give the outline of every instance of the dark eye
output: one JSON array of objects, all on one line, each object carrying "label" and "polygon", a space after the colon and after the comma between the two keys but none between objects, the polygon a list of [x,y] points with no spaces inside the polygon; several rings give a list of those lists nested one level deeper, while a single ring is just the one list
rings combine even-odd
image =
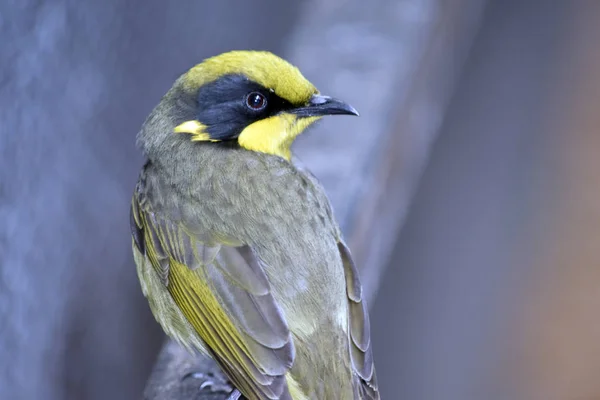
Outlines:
[{"label": "dark eye", "polygon": [[249,94],[248,94],[246,98],[246,104],[250,109],[255,110],[261,110],[265,108],[267,104],[267,100],[265,96],[262,94],[258,92],[253,92]]}]

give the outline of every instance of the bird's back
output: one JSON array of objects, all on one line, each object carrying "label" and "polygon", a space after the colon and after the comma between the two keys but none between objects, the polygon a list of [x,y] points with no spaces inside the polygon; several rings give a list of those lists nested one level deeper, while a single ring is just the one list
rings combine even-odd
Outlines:
[{"label": "bird's back", "polygon": [[[164,218],[181,222],[195,235],[206,241],[215,239],[251,245],[262,262],[276,301],[281,307],[288,323],[295,345],[295,360],[287,379],[293,399],[314,398],[353,398],[353,377],[349,351],[348,320],[348,306],[344,269],[338,246],[340,233],[326,195],[318,181],[309,173],[277,157],[221,146],[208,146],[200,144],[195,151],[195,164],[190,170],[184,171],[149,162],[143,174],[144,199],[165,214]],[[184,194],[173,191],[174,187],[188,187],[188,192]]]}]

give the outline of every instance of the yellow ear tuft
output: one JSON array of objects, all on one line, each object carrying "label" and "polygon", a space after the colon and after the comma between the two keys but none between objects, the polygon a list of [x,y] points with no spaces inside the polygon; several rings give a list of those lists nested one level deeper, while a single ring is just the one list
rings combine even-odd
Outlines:
[{"label": "yellow ear tuft", "polygon": [[217,142],[220,140],[211,139],[209,134],[206,131],[206,126],[198,121],[196,120],[190,120],[183,123],[174,128],[174,133],[187,133],[192,135],[192,141],[206,141]]}]

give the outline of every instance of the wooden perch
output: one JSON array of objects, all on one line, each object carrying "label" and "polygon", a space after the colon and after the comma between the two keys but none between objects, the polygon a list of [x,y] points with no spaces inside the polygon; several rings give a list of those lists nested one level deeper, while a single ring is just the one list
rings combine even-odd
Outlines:
[{"label": "wooden perch", "polygon": [[[407,0],[401,2],[386,0],[368,5],[359,0],[346,1],[339,4],[314,0],[307,4],[297,32],[290,42],[290,52],[282,55],[300,67],[306,77],[324,92],[347,101],[359,110],[361,118],[329,118],[311,132],[298,140],[295,150],[304,163],[318,176],[327,190],[356,261],[361,269],[362,280],[368,299],[372,301],[382,275],[416,183],[427,158],[429,145],[434,139],[452,88],[477,27],[484,0]],[[208,387],[200,388],[209,381],[221,386],[228,382],[212,361],[204,357],[194,357],[171,341],[167,341],[159,356],[144,393],[144,398],[151,400],[181,400],[185,399],[220,400],[228,398],[226,391],[214,392]]]}]

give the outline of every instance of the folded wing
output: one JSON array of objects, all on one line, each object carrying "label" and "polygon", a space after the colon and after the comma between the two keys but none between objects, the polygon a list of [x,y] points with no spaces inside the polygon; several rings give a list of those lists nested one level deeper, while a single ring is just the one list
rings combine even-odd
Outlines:
[{"label": "folded wing", "polygon": [[[293,363],[295,354],[292,338],[281,309],[271,294],[270,286],[262,266],[251,247],[246,245],[229,246],[219,242],[207,243],[201,241],[179,224],[157,216],[149,209],[142,210],[134,195],[131,221],[134,250],[139,268],[141,263],[149,266],[154,274],[150,279],[160,283],[146,286],[144,291],[150,302],[157,319],[164,325],[165,317],[156,314],[159,309],[174,314],[171,320],[190,327],[201,338],[202,344],[196,347],[209,352],[240,391],[249,399],[291,399],[285,376]],[[164,328],[167,333],[173,334],[173,329]],[[183,343],[187,340],[174,337]]]}]

